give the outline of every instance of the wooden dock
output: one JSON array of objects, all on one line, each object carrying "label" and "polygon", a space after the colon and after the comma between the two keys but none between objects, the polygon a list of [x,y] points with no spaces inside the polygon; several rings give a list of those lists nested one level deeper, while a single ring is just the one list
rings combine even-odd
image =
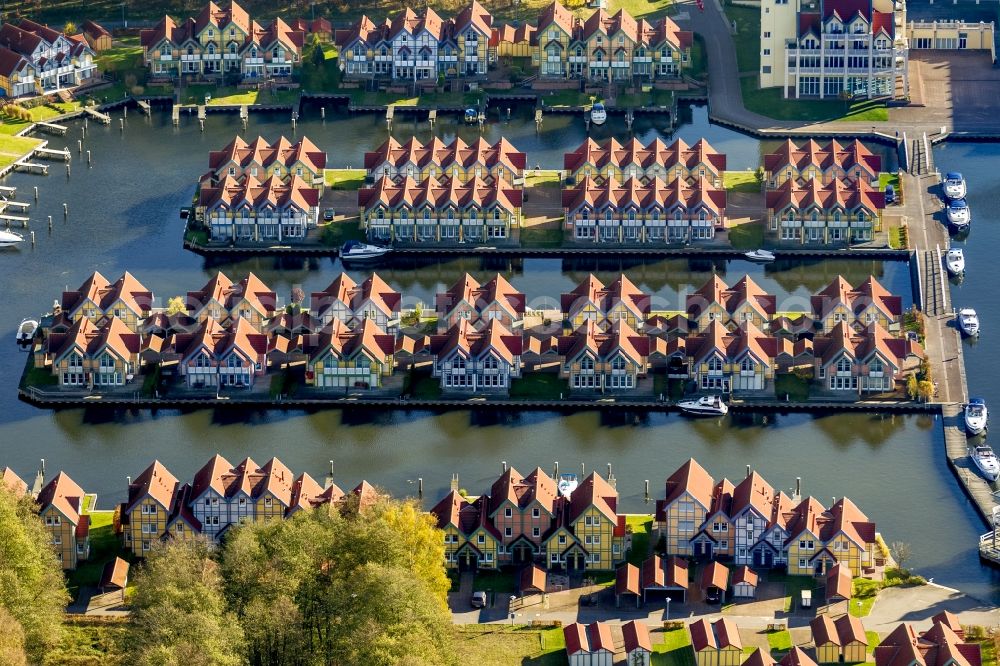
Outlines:
[{"label": "wooden dock", "polygon": [[13,164],[13,169],[33,173],[39,173],[43,175],[47,175],[48,169],[48,165],[24,161],[18,161]]},{"label": "wooden dock", "polygon": [[172,122],[174,126],[178,126],[180,118],[180,106],[175,103],[172,107]]},{"label": "wooden dock", "polygon": [[71,155],[69,151],[64,149],[65,150],[52,149],[45,147],[39,147],[34,150],[36,156],[42,158],[62,160],[68,162],[70,161]]},{"label": "wooden dock", "polygon": [[0,222],[2,222],[9,226],[11,222],[15,222],[19,224],[23,227],[27,227],[28,223],[30,222],[30,218],[25,216],[21,216],[4,214],[0,214]]},{"label": "wooden dock", "polygon": [[22,202],[6,200],[2,200],[0,203],[0,212],[2,212],[8,208],[15,208],[19,210],[27,210],[31,204],[26,202]]},{"label": "wooden dock", "polygon": [[151,107],[149,103],[145,100],[137,99],[136,103],[138,107],[145,115],[150,116],[151,114]]},{"label": "wooden dock", "polygon": [[46,133],[62,136],[67,135],[68,127],[52,123],[40,121],[35,121],[35,128]]},{"label": "wooden dock", "polygon": [[202,121],[206,119],[206,109],[205,105],[197,105],[197,119]]},{"label": "wooden dock", "polygon": [[84,107],[83,109],[86,114],[99,122],[106,125],[110,125],[111,121],[111,117],[107,114],[101,112],[89,107]]},{"label": "wooden dock", "polygon": [[0,194],[8,198],[12,198],[16,196],[17,188],[12,186],[0,186]]}]

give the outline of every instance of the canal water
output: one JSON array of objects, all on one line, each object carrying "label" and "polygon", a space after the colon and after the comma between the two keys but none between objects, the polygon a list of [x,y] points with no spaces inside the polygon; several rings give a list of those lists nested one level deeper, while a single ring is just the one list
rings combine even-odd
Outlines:
[{"label": "canal water", "polygon": [[[414,495],[422,478],[428,506],[446,491],[453,473],[470,492],[485,492],[505,461],[523,470],[559,462],[563,471],[613,468],[625,511],[653,511],[642,495],[647,478],[654,497],[662,495],[664,478],[690,456],[699,459],[713,474],[739,480],[748,463],[786,491],[802,476],[804,491],[825,502],[848,494],[877,522],[888,540],[907,540],[914,546],[913,568],[983,599],[1000,601],[1000,580],[978,562],[974,540],[983,527],[945,466],[939,424],[931,417],[882,418],[869,415],[775,415],[696,421],[664,414],[424,413],[162,411],[155,413],[110,413],[99,410],[42,411],[17,401],[14,389],[25,359],[12,342],[20,318],[47,310],[65,287],[76,288],[93,269],[112,279],[129,269],[162,300],[200,286],[217,269],[239,279],[252,269],[286,298],[295,284],[309,291],[325,287],[342,269],[336,259],[255,259],[211,262],[181,249],[182,224],[177,211],[190,202],[196,178],[207,168],[207,152],[228,143],[239,128],[235,114],[209,115],[202,134],[194,117],[184,117],[176,129],[164,113],[146,119],[131,111],[124,134],[117,127],[120,110],[110,128],[90,123],[83,149],[92,151],[93,167],[75,154],[70,178],[56,162],[47,177],[13,174],[3,184],[18,186],[20,201],[31,201],[34,185],[41,196],[30,212],[38,245],[0,252],[4,307],[0,313],[0,429],[0,463],[30,478],[44,456],[50,473],[64,468],[107,509],[122,499],[126,476],[137,474],[156,457],[180,478],[188,478],[217,450],[234,462],[249,454],[260,462],[276,454],[295,471],[324,477],[332,459],[338,483],[349,487],[364,477],[398,495]],[[457,259],[396,264],[379,272],[412,303],[431,303],[434,294],[469,271],[482,278],[500,270],[540,308],[594,270],[605,280],[622,271],[655,295],[657,309],[677,309],[685,294],[716,273],[733,283],[746,273],[779,296],[779,310],[804,310],[810,295],[841,272],[855,283],[872,273],[910,303],[909,271],[902,263],[817,261],[764,267],[744,262],[504,260]],[[939,165],[953,152],[969,174],[976,220],[969,252],[970,276],[958,293],[980,306],[986,336],[1000,325],[984,305],[995,301],[981,272],[994,231],[986,203],[1000,184],[987,165],[997,152],[976,155],[977,146],[960,145],[939,150]],[[376,115],[343,116],[307,108],[297,128],[330,154],[332,166],[354,166],[387,136],[384,120]],[[491,141],[504,135],[544,168],[561,168],[562,154],[586,138],[581,117],[548,115],[539,134],[528,111],[513,111],[511,122],[490,122],[483,133]],[[676,134],[691,142],[703,136],[729,155],[730,169],[755,168],[768,145],[708,123],[705,108],[692,108]],[[990,395],[996,364],[982,344],[967,355],[972,390]],[[252,114],[247,135],[292,135],[285,114]],[[671,138],[656,116],[638,116],[634,129],[640,139]],[[397,117],[392,132],[403,139],[414,133],[426,140],[432,135],[426,122]],[[442,138],[475,138],[479,132],[442,117],[436,130]],[[75,148],[83,123],[71,122],[68,137],[51,139],[51,146]],[[621,119],[612,117],[596,136],[627,136]]]}]

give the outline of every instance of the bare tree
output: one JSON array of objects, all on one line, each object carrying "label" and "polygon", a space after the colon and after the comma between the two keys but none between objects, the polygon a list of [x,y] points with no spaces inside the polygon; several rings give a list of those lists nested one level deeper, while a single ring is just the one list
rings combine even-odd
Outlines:
[{"label": "bare tree", "polygon": [[900,570],[905,570],[905,562],[912,557],[912,548],[910,544],[906,542],[896,541],[891,544],[890,551]]}]

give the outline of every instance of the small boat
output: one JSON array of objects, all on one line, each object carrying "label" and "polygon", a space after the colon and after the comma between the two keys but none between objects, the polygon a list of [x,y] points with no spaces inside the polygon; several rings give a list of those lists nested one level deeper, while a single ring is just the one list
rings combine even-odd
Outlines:
[{"label": "small boat", "polygon": [[961,173],[957,172],[947,172],[943,186],[944,196],[949,200],[965,199],[967,190],[966,183]]},{"label": "small boat", "polygon": [[772,262],[776,258],[773,252],[763,249],[758,249],[751,251],[745,252],[744,255],[748,260],[759,262]]},{"label": "small boat", "polygon": [[958,315],[958,324],[960,329],[965,335],[972,336],[978,336],[980,331],[980,324],[977,313],[973,308],[964,308],[959,310]]},{"label": "small boat", "polygon": [[964,273],[965,267],[964,251],[960,248],[952,248],[947,251],[945,259],[947,269],[950,274],[954,276]]},{"label": "small boat", "polygon": [[19,345],[28,345],[32,341],[40,323],[37,320],[29,319],[22,320],[17,329],[16,340]]},{"label": "small boat", "polygon": [[676,404],[685,414],[700,416],[725,416],[728,412],[728,407],[723,401],[721,396],[716,395],[712,396],[703,396],[695,400],[685,400]]},{"label": "small boat", "polygon": [[967,203],[964,199],[951,200],[946,210],[947,221],[956,229],[960,230],[968,228],[971,222],[971,211]]},{"label": "small boat", "polygon": [[969,455],[972,461],[986,479],[991,482],[996,481],[1000,473],[1000,461],[993,450],[989,445],[985,444],[969,448]]},{"label": "small boat", "polygon": [[603,125],[607,119],[607,113],[606,108],[602,102],[598,102],[593,105],[590,114],[591,122],[596,125]]},{"label": "small boat", "polygon": [[25,240],[20,234],[7,230],[0,230],[0,247],[10,247]]},{"label": "small boat", "polygon": [[988,410],[984,398],[973,397],[965,407],[964,414],[964,421],[967,432],[971,435],[978,435],[986,431],[988,427]]},{"label": "small boat", "polygon": [[391,248],[365,244],[358,241],[349,241],[341,248],[340,255],[341,259],[345,261],[359,261],[377,259],[391,252]]},{"label": "small boat", "polygon": [[465,110],[464,115],[464,119],[467,124],[474,124],[478,122],[479,115],[477,109],[469,107]]},{"label": "small boat", "polygon": [[578,478],[576,474],[568,473],[560,475],[557,485],[559,495],[564,497],[569,498],[574,490],[578,487]]}]

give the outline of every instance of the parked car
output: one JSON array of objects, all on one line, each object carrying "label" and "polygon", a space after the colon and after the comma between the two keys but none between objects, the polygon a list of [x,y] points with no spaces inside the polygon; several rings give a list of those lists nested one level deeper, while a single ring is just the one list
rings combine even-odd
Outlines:
[{"label": "parked car", "polygon": [[719,604],[721,601],[721,591],[717,588],[713,587],[706,590],[705,595],[705,602],[709,604]]},{"label": "parked car", "polygon": [[335,212],[333,208],[326,208],[323,213],[323,217],[324,221],[332,221],[335,216]]},{"label": "parked car", "polygon": [[487,599],[485,591],[477,591],[472,594],[471,600],[471,606],[474,608],[485,608],[487,604]]},{"label": "parked car", "polygon": [[895,204],[896,202],[896,197],[894,188],[891,184],[887,184],[885,188],[885,201],[886,205]]}]

